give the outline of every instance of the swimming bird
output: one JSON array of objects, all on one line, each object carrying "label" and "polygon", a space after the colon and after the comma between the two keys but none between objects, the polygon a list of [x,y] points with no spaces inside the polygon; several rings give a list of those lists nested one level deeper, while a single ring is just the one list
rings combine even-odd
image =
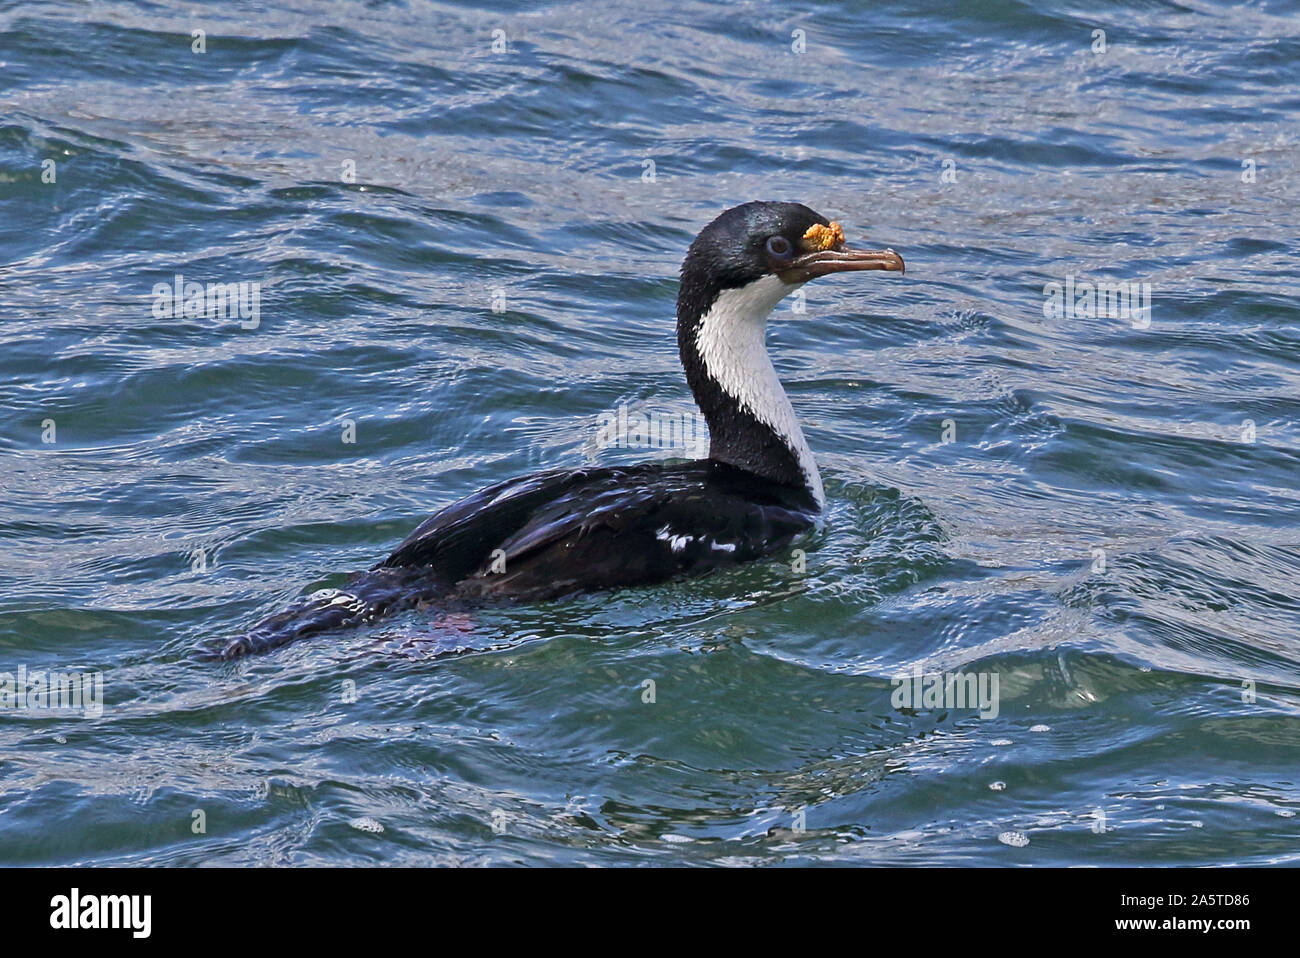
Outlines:
[{"label": "swimming bird", "polygon": [[545,471],[497,483],[434,513],[370,571],[353,574],[343,588],[317,591],[286,610],[264,619],[220,650],[223,659],[264,651],[312,634],[368,622],[399,610],[502,599],[538,601],[576,593],[656,583],[681,575],[696,575],[772,555],[814,525],[826,499],[818,467],[765,348],[766,319],[780,300],[814,278],[842,272],[873,270],[904,272],[904,261],[895,251],[847,248],[842,228],[806,206],[789,202],[751,202],[723,211],[696,236],[682,263],[677,308],[679,358],[710,435],[708,458],[694,461]]}]

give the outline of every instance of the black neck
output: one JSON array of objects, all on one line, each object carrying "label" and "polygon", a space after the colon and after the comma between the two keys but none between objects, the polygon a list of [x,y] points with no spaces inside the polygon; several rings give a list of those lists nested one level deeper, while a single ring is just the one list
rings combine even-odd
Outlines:
[{"label": "black neck", "polygon": [[689,257],[683,269],[677,305],[679,355],[696,402],[706,420],[710,434],[709,459],[726,463],[782,485],[807,490],[808,484],[795,450],[771,427],[754,416],[712,376],[701,355],[697,337],[703,319],[724,288],[725,278],[709,278],[693,268]]}]

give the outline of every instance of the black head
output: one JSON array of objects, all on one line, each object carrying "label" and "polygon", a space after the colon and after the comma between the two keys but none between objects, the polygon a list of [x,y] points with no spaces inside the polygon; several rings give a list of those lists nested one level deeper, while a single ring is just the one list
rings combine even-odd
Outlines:
[{"label": "black head", "polygon": [[802,203],[753,201],[728,209],[706,226],[693,241],[682,264],[678,306],[678,318],[689,323],[699,319],[723,290],[742,287],[773,274],[792,289],[810,279],[833,272],[870,269],[903,270],[903,260],[891,250],[875,251],[846,249],[842,228]]}]

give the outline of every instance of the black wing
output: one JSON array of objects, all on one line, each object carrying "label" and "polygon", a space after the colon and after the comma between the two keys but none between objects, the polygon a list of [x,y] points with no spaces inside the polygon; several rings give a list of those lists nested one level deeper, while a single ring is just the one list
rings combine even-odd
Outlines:
[{"label": "black wing", "polygon": [[813,524],[816,509],[803,495],[709,463],[692,463],[681,466],[636,470],[614,470],[574,486],[538,509],[519,530],[497,546],[496,562],[480,568],[459,586],[460,593],[539,599],[581,591],[607,589],[659,582],[677,575],[698,574],[756,559],[780,549]]},{"label": "black wing", "polygon": [[377,568],[421,566],[465,595],[535,598],[661,581],[678,574],[699,573],[752,560],[780,548],[813,524],[816,508],[805,494],[716,463],[702,461],[669,466],[656,464],[539,473],[497,484],[443,509],[420,526]]},{"label": "black wing", "polygon": [[538,509],[572,489],[610,470],[556,470],[518,477],[488,487],[444,508],[423,522],[385,559],[373,568],[426,567],[446,583],[453,583],[485,567],[492,551],[526,524]]}]

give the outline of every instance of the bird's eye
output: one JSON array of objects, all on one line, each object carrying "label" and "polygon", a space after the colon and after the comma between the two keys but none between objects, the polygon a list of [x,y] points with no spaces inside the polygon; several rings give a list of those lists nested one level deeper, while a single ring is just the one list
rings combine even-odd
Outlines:
[{"label": "bird's eye", "polygon": [[766,249],[768,253],[777,258],[784,258],[789,256],[791,252],[791,244],[784,236],[778,235],[773,235],[766,242]]}]

